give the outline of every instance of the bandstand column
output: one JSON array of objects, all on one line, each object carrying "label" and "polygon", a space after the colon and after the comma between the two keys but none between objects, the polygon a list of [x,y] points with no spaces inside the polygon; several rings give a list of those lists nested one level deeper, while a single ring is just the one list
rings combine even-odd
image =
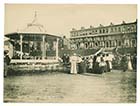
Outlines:
[{"label": "bandstand column", "polygon": [[57,38],[56,45],[56,58],[58,61],[58,46],[59,38]]},{"label": "bandstand column", "polygon": [[43,34],[42,39],[42,59],[44,60],[46,55],[45,44],[45,36]]},{"label": "bandstand column", "polygon": [[22,50],[23,49],[22,40],[23,36],[21,34],[20,36],[20,51],[21,55],[20,56],[20,60],[22,60],[23,53]]}]

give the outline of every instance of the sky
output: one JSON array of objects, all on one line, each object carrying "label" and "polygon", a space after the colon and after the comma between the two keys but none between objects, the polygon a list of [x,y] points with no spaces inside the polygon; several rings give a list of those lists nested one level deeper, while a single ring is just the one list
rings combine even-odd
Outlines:
[{"label": "sky", "polygon": [[4,32],[5,34],[15,32],[18,30],[21,30],[25,28],[28,23],[31,23],[34,17],[35,11],[37,12],[37,21],[44,26],[47,32],[47,33],[51,34],[64,36],[68,37],[70,36],[70,32],[72,28],[79,29],[83,26],[88,29],[90,25],[97,27],[101,24],[105,26],[109,25],[111,21],[114,24],[118,24],[122,23],[122,21],[128,22],[132,22],[136,21],[137,17],[137,5],[131,4],[82,4],[5,4],[5,18]]}]

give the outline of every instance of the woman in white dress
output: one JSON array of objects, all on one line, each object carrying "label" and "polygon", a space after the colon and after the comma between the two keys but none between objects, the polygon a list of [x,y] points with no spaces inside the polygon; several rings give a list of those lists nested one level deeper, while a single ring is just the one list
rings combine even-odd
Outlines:
[{"label": "woman in white dress", "polygon": [[77,65],[78,61],[78,57],[74,52],[73,56],[70,57],[71,68],[70,73],[73,74],[77,74]]},{"label": "woman in white dress", "polygon": [[130,55],[127,56],[128,66],[128,71],[132,71],[133,70],[132,66],[131,59]]},{"label": "woman in white dress", "polygon": [[89,72],[92,72],[93,68],[93,60],[91,56],[89,60],[88,59],[89,65]]}]

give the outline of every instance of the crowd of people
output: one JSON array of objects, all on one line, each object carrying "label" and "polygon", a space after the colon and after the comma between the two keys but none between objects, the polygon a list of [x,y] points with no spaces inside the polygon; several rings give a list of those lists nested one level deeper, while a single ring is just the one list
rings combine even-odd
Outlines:
[{"label": "crowd of people", "polygon": [[[89,56],[81,56],[75,53],[72,53],[74,54],[70,56],[69,54],[64,54],[61,58],[63,65],[64,68],[63,68],[65,72],[68,72],[72,74],[85,73],[90,73],[101,74],[107,72],[111,72],[114,65],[115,66],[116,64],[120,64],[116,67],[121,67],[120,69],[124,71],[124,72],[128,70],[128,71],[132,71],[135,70],[136,72],[137,59],[137,55],[135,54],[133,55],[127,54],[119,56],[117,56],[117,57],[112,54],[106,53],[100,53]],[[10,58],[8,54],[9,53],[5,51],[4,54],[4,76],[7,76],[8,68],[10,64],[11,59]]]},{"label": "crowd of people", "polygon": [[87,57],[80,56],[75,53],[71,56],[67,55],[69,54],[64,54],[62,58],[65,71],[67,68],[68,70],[68,66],[70,66],[70,72],[71,74],[84,73],[88,72],[91,73],[95,73],[100,74],[104,72],[108,72],[112,70],[112,63],[113,57],[111,56],[108,55],[110,54],[99,54]]},{"label": "crowd of people", "polygon": [[[89,73],[101,74],[107,72],[111,72],[114,64],[113,65],[114,61],[117,61],[117,57],[116,59],[113,54],[105,53],[101,53],[94,55],[86,57],[87,56],[82,56],[78,55],[75,53],[71,56],[68,55],[70,54],[64,54],[62,58],[65,72],[68,69],[71,74],[84,73],[88,72]],[[136,56],[134,56],[135,58],[133,58],[129,55],[125,55],[121,57],[120,62],[120,66],[123,71],[127,71],[125,70],[133,71],[131,70],[136,69],[136,61]]]},{"label": "crowd of people", "polygon": [[136,72],[137,58],[136,54],[132,55],[128,54],[125,55],[125,54],[121,56],[120,64],[121,68],[124,72],[128,70],[129,71],[135,70]]}]

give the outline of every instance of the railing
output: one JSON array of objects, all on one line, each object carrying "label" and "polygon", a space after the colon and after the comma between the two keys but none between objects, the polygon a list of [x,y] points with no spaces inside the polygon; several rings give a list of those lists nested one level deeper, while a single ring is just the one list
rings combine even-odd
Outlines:
[{"label": "railing", "polygon": [[26,59],[23,60],[17,59],[13,59],[12,58],[11,63],[54,63],[59,61],[56,59],[50,59],[38,60],[32,59],[34,60],[26,60],[28,59],[24,60]]}]

